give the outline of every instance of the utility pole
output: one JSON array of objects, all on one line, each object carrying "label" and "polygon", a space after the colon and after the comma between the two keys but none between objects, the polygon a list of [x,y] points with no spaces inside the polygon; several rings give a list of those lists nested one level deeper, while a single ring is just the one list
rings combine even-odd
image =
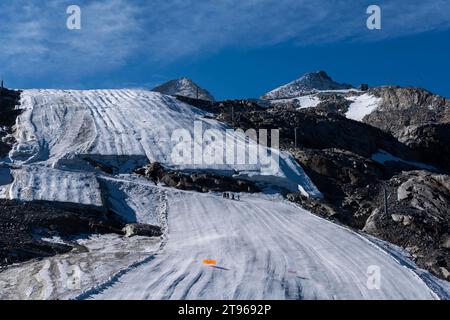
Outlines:
[{"label": "utility pole", "polygon": [[298,130],[297,126],[295,129],[294,127],[295,142],[295,147],[298,147],[298,135],[297,128]]},{"label": "utility pole", "polygon": [[389,214],[388,213],[388,197],[386,187],[384,190],[384,207],[385,215]]}]

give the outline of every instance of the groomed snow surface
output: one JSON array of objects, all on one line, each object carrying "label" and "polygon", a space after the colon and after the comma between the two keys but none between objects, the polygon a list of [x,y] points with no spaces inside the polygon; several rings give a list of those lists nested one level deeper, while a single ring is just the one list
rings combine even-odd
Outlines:
[{"label": "groomed snow surface", "polygon": [[[319,192],[300,166],[287,154],[280,153],[280,170],[276,172],[264,170],[261,166],[223,165],[180,165],[172,162],[170,133],[180,128],[193,132],[195,120],[202,122],[203,126],[225,132],[227,126],[204,117],[203,112],[167,96],[141,90],[68,91],[48,90],[30,90],[23,93],[21,106],[24,110],[17,123],[16,137],[18,142],[9,158],[11,167],[0,171],[7,178],[1,179],[0,196],[12,199],[30,200],[34,199],[108,206],[131,222],[142,222],[161,226],[165,233],[161,239],[123,239],[112,236],[97,236],[72,240],[80,251],[39,261],[32,261],[12,267],[0,273],[0,298],[51,299],[277,299],[425,299],[448,298],[450,291],[448,285],[419,270],[400,254],[393,255],[362,236],[317,217],[275,195],[241,195],[241,201],[224,200],[220,195],[183,192],[159,186],[130,173],[134,166],[155,160],[175,169],[214,170],[275,186],[301,191],[307,196],[321,196]],[[113,176],[95,169],[85,161],[86,156],[114,166],[118,174]],[[373,290],[367,285],[369,268],[374,266],[380,269],[380,288]],[[74,266],[80,271],[79,287],[68,286]],[[244,138],[237,134],[238,148],[244,148]],[[216,266],[202,264],[204,259],[217,260]]]},{"label": "groomed snow surface", "polygon": [[[298,191],[300,186],[312,196],[320,196],[320,193],[293,158],[289,155],[274,149],[260,148],[266,156],[263,161],[253,162],[249,160],[251,151],[244,135],[225,131],[229,128],[219,122],[205,118],[205,112],[182,103],[171,97],[144,90],[108,90],[86,91],[30,90],[22,93],[22,107],[24,111],[18,118],[16,137],[18,142],[11,153],[11,160],[17,164],[38,166],[37,171],[54,170],[51,174],[58,174],[58,170],[85,171],[90,168],[83,159],[87,157],[118,167],[120,171],[129,172],[134,165],[152,162],[159,162],[170,168],[184,170],[210,170],[272,184],[293,191]],[[206,160],[196,163],[194,157],[189,161],[180,162],[174,155],[175,148],[179,143],[173,140],[175,131],[185,131],[193,140],[193,144],[187,143],[188,151],[200,149],[200,155],[212,156],[214,148],[223,152],[222,161],[210,164]],[[216,139],[209,143],[202,140],[203,133],[207,131],[223,133],[223,139]],[[20,199],[23,189],[11,190],[11,195]],[[235,150],[233,161],[227,161],[227,153]],[[51,183],[53,187],[62,188],[65,184]],[[239,161],[238,155],[244,155],[247,160]],[[29,174],[18,170],[15,176]],[[40,190],[47,187],[41,184],[45,181],[39,180]],[[85,192],[91,192],[93,188],[85,188]],[[229,141],[234,142],[235,146],[226,144]],[[196,124],[199,129],[200,134],[196,134]]]},{"label": "groomed snow surface", "polygon": [[[366,239],[332,223],[323,220],[279,199],[264,199],[260,197],[245,197],[240,201],[225,200],[214,196],[180,192],[169,195],[169,236],[166,246],[154,259],[110,282],[100,290],[94,289],[78,297],[85,299],[229,299],[433,299],[438,298],[418,276]],[[380,267],[381,274],[380,290],[369,290],[367,270],[372,266]],[[203,264],[203,260],[216,260],[218,265],[210,266]]]}]

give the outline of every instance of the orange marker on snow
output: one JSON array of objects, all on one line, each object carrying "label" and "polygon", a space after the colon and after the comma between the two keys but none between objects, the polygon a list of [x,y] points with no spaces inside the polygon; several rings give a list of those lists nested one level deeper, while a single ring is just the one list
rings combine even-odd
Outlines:
[{"label": "orange marker on snow", "polygon": [[217,265],[217,261],[216,260],[212,260],[207,259],[203,260],[203,264],[206,265],[213,265],[213,266]]}]

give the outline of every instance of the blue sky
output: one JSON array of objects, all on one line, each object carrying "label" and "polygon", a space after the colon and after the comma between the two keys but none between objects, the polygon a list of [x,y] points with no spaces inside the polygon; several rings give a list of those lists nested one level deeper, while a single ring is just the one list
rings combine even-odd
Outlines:
[{"label": "blue sky", "polygon": [[[44,2],[32,0],[1,0],[0,7],[0,75],[6,80],[7,85],[18,88],[81,88],[152,87],[173,78],[187,76],[206,88],[219,99],[230,98],[256,97],[309,71],[326,70],[335,80],[357,85],[363,82],[373,85],[392,84],[419,86],[450,98],[449,76],[450,72],[450,0],[431,0],[426,2],[415,0],[390,1],[262,0],[81,0],[49,0]],[[66,8],[72,4],[80,5],[82,12],[82,30],[73,31],[66,29]],[[366,8],[373,3],[382,8],[382,30],[369,31],[366,27]]]}]

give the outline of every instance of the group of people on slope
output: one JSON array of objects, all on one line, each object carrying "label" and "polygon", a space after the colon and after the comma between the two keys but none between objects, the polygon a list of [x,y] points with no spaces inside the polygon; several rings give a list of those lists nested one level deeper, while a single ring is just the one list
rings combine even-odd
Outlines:
[{"label": "group of people on slope", "polygon": [[224,192],[223,194],[223,198],[226,199],[235,200],[240,201],[240,195],[238,194],[235,195],[234,193]]}]

